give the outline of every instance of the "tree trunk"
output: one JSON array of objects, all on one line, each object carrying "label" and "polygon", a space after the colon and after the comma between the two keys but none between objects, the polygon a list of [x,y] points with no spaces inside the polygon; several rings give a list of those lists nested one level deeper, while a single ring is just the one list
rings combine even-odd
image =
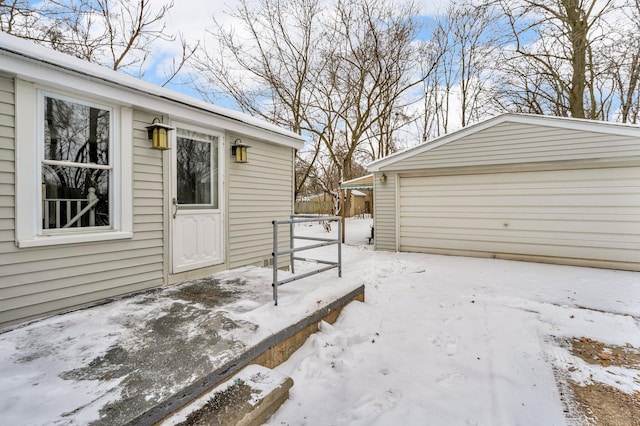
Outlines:
[{"label": "tree trunk", "polygon": [[572,117],[579,118],[585,118],[584,103],[584,94],[586,86],[586,53],[588,41],[587,36],[588,24],[577,0],[562,0],[567,14],[567,25],[570,29],[570,38],[572,50],[572,76],[571,85],[569,93],[569,106]]}]

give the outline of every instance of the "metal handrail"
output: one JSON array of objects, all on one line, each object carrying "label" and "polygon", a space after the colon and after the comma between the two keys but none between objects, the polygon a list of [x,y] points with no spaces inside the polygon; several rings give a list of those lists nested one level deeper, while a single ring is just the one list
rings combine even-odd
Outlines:
[{"label": "metal handrail", "polygon": [[[342,225],[340,216],[322,216],[300,215],[292,215],[289,220],[276,220],[272,221],[273,227],[273,250],[272,254],[273,260],[273,297],[275,306],[278,306],[278,287],[284,284],[332,269],[337,268],[339,277],[342,277],[342,267],[341,242],[340,238]],[[294,225],[300,223],[316,222],[317,221],[325,221],[330,222],[335,220],[338,224],[338,233],[336,238],[327,238],[296,236],[294,232]],[[281,280],[278,279],[278,257],[287,254],[290,256],[290,265],[291,273],[295,275],[295,260],[299,260],[327,265],[323,267],[301,274]],[[335,244],[337,244],[338,261],[336,262],[326,260],[309,258],[295,257],[294,253]],[[278,225],[289,225],[290,228],[289,249],[278,251]],[[319,241],[319,243],[300,247],[294,247],[294,240],[302,240]]]}]

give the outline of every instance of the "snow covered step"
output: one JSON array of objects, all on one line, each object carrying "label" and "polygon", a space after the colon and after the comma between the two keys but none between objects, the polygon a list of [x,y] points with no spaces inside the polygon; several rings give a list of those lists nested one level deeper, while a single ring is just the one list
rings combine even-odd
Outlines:
[{"label": "snow covered step", "polygon": [[204,394],[159,424],[163,426],[189,425],[198,424],[252,426],[263,425],[271,416],[289,397],[289,389],[294,385],[291,378],[268,368],[253,364],[246,367],[227,381]]}]

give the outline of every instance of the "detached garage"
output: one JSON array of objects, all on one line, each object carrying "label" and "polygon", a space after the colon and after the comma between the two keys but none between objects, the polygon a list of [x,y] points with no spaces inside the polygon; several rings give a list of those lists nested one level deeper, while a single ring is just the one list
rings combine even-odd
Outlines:
[{"label": "detached garage", "polygon": [[376,249],[501,258],[633,270],[640,270],[640,126],[532,115],[504,114],[374,162],[368,166],[375,178],[374,220]]}]

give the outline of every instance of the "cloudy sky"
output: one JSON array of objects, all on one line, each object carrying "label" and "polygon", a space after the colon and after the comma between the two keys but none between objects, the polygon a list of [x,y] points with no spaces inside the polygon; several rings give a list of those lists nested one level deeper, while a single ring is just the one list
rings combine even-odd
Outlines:
[{"label": "cloudy sky", "polygon": [[[234,9],[240,2],[232,0],[224,1],[198,0],[177,0],[167,16],[167,33],[176,35],[180,33],[191,43],[207,38],[207,30],[213,28],[213,17],[226,25],[233,25],[232,19],[225,12]],[[157,47],[162,53],[156,55],[156,60],[150,63],[145,75],[145,79],[161,84],[173,57],[180,55],[180,46],[178,42],[172,43],[163,43]],[[419,2],[423,15],[437,15],[439,11],[443,11],[452,0],[424,0]],[[167,87],[195,97],[200,97],[189,85],[180,84],[169,84]],[[152,0],[153,7],[159,7],[167,2],[164,0]]]},{"label": "cloudy sky", "polygon": [[[225,1],[197,0],[181,1],[176,1],[169,13],[167,24],[168,29],[173,32],[182,32],[187,38],[195,40],[200,39],[205,30],[211,27],[211,21],[213,16],[222,22],[230,20],[224,12],[234,8],[238,5],[239,1],[229,0]],[[440,11],[444,10],[451,0],[424,0],[419,2],[420,8],[425,15],[435,15]],[[153,0],[151,3],[160,5],[167,2],[164,0]]]}]

